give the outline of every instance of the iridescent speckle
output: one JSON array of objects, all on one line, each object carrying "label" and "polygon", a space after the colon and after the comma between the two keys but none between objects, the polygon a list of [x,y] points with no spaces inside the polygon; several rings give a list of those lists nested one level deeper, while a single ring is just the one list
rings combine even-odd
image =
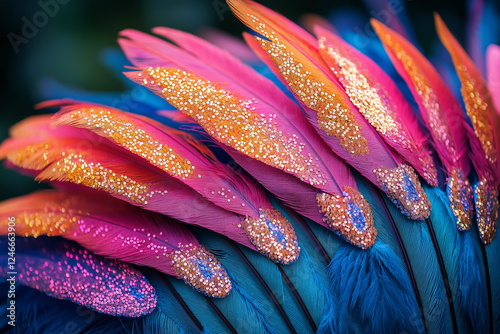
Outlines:
[{"label": "iridescent speckle", "polygon": [[354,245],[364,249],[371,247],[376,242],[377,231],[374,225],[372,212],[370,206],[358,191],[350,187],[344,187],[343,196],[337,194],[317,193],[316,199],[321,209],[321,212],[324,216],[324,221],[328,226],[331,229],[344,239]]},{"label": "iridescent speckle", "polygon": [[211,297],[221,298],[228,295],[232,288],[231,282],[226,271],[212,253],[208,251],[205,247],[200,245],[196,246],[192,245],[180,245],[179,249],[171,253],[172,262],[171,260],[172,267],[176,274],[176,276],[180,278],[197,290]]},{"label": "iridescent speckle", "polygon": [[304,154],[303,150],[305,145],[299,141],[295,134],[290,135],[277,129],[275,115],[258,114],[258,101],[254,99],[244,99],[238,97],[230,91],[222,88],[222,84],[209,81],[190,73],[175,68],[149,68],[138,75],[144,78],[143,84],[157,86],[161,89],[162,96],[170,103],[184,113],[192,117],[214,138],[248,156],[272,166],[291,173],[311,185],[321,185],[325,183],[317,164],[310,154]]},{"label": "iridescent speckle", "polygon": [[453,169],[450,173],[447,182],[447,194],[450,201],[450,205],[454,216],[456,220],[457,228],[461,231],[469,230],[472,222],[473,210],[472,197],[473,199],[473,191],[468,179],[462,172],[461,170]]},{"label": "iridescent speckle", "polygon": [[102,108],[81,108],[69,113],[70,118],[69,124],[97,130],[104,136],[137,155],[145,159],[153,165],[165,171],[175,177],[186,178],[193,174],[195,168],[190,161],[182,157],[159,138],[154,135],[149,133],[141,126],[136,122],[123,116],[117,111],[113,112]]},{"label": "iridescent speckle", "polygon": [[[69,300],[102,313],[118,316],[137,317],[151,313],[156,306],[156,297],[155,290],[141,273],[136,269],[127,264],[114,260],[110,260],[93,254],[84,249],[61,242],[57,239],[51,245],[38,248],[36,256],[30,253],[23,253],[23,247],[33,247],[38,240],[18,240],[17,259],[16,263],[17,278],[20,283],[42,291],[56,298]],[[6,276],[7,272],[4,266],[0,266],[0,276]]]},{"label": "iridescent speckle", "polygon": [[489,244],[496,235],[496,231],[497,225],[499,204],[498,199],[498,189],[494,186],[490,184],[487,180],[483,179],[474,185],[474,196],[476,215],[480,238],[484,244]]},{"label": "iridescent speckle", "polygon": [[241,226],[253,245],[263,254],[275,262],[286,264],[292,263],[297,260],[300,253],[300,249],[294,229],[286,218],[282,216],[280,212],[274,209],[259,209],[260,214],[259,218],[248,217],[242,221]]},{"label": "iridescent speckle", "polygon": [[422,220],[429,217],[431,205],[422,187],[414,170],[409,165],[401,164],[397,167],[389,170],[382,168],[374,169],[379,185],[391,200],[395,204],[400,208],[401,212],[410,218],[416,220]]}]

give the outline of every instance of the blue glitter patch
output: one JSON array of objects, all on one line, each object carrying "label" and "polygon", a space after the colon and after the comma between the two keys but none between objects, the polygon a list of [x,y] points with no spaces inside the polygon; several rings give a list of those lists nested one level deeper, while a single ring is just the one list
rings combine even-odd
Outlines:
[{"label": "blue glitter patch", "polygon": [[286,248],[287,245],[286,238],[285,234],[281,231],[281,229],[269,220],[266,217],[266,223],[268,228],[271,233],[276,239],[276,240]]},{"label": "blue glitter patch", "polygon": [[353,201],[349,200],[348,205],[348,209],[351,216],[352,217],[351,222],[356,228],[357,229],[361,231],[364,231],[366,226],[366,220],[362,209],[356,205]]},{"label": "blue glitter patch", "polygon": [[403,180],[402,185],[409,199],[413,202],[418,202],[419,198],[418,193],[414,185],[411,181],[409,177],[405,172],[403,175]]},{"label": "blue glitter patch", "polygon": [[214,274],[213,272],[207,265],[204,261],[198,258],[193,259],[198,266],[198,268],[200,273],[205,279],[210,280]]}]

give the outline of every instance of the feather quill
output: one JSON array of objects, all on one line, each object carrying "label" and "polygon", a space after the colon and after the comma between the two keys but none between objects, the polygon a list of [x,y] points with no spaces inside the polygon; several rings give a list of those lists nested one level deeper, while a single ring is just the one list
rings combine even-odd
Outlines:
[{"label": "feather quill", "polygon": [[[349,222],[341,222],[336,214],[327,207],[345,197],[350,202],[359,199],[358,208],[362,201],[347,167],[340,159],[331,153],[307,122],[300,110],[268,80],[261,77],[230,55],[191,36],[164,28],[157,28],[156,31],[205,56],[203,61],[184,51],[156,38],[133,31],[123,31],[122,35],[129,38],[120,40],[120,44],[131,61],[137,66],[155,66],[139,72],[125,73],[129,78],[148,87],[197,121],[209,134],[221,143],[223,148],[244,168],[269,190],[274,193],[299,212],[318,223],[333,229],[346,240],[353,243],[358,236],[357,245],[367,248],[374,242],[375,232],[371,225],[369,209],[365,209],[366,228],[362,231]],[[183,101],[184,94],[195,94],[186,106]],[[224,62],[214,60],[221,52],[224,56]],[[235,110],[233,105],[237,106],[237,117],[233,117]]]},{"label": "feather quill", "polygon": [[[60,299],[65,299],[103,313],[117,316],[138,317],[145,314],[151,313],[156,306],[156,295],[154,289],[143,275],[136,269],[127,264],[114,260],[109,260],[91,253],[69,242],[57,238],[48,243],[46,239],[16,238],[15,245],[16,263],[13,265],[14,269],[7,267],[7,253],[3,253],[2,258],[4,265],[0,269],[0,276],[10,279],[44,292],[50,296]],[[5,250],[13,243],[10,236],[1,239],[1,244]],[[12,277],[12,271],[18,272]]]},{"label": "feather quill", "polygon": [[451,56],[461,82],[461,91],[463,100],[474,131],[468,131],[471,148],[471,159],[475,167],[479,180],[474,186],[474,194],[477,222],[480,233],[481,240],[486,244],[490,243],[496,234],[499,207],[498,198],[498,188],[500,184],[500,163],[499,159],[500,137],[494,130],[500,128],[500,116],[496,111],[489,91],[485,81],[477,67],[448,29],[438,14],[435,14],[435,21],[438,34]]},{"label": "feather quill", "polygon": [[465,119],[461,107],[446,86],[436,70],[428,60],[409,42],[398,34],[372,18],[371,23],[382,42],[386,51],[398,72],[406,82],[419,107],[423,119],[429,130],[434,143],[434,147],[445,168],[448,177],[447,181],[447,191],[456,221],[458,230],[468,230],[471,224],[472,216],[472,189],[467,178],[470,169],[470,165],[467,152],[467,138],[463,135],[465,130]]},{"label": "feather quill", "polygon": [[342,86],[330,71],[318,52],[316,41],[313,37],[290,21],[266,8],[251,1],[241,0],[227,1],[237,17],[245,24],[264,37],[245,35],[247,42],[292,91],[306,112],[311,123],[333,151],[388,194],[404,213],[413,219],[425,219],[429,214],[429,203],[413,168],[404,164],[401,157],[390,150],[350,101]]},{"label": "feather quill", "polygon": [[77,242],[87,249],[99,255],[138,265],[152,267],[181,279],[197,290],[213,297],[224,297],[231,291],[231,284],[225,270],[211,253],[199,243],[195,236],[185,227],[176,222],[154,213],[141,210],[124,202],[109,197],[92,194],[81,195],[56,191],[48,191],[35,193],[0,203],[0,235],[7,235],[9,226],[7,217],[14,217],[16,221],[16,233],[25,237],[45,235],[52,236],[60,236]]}]

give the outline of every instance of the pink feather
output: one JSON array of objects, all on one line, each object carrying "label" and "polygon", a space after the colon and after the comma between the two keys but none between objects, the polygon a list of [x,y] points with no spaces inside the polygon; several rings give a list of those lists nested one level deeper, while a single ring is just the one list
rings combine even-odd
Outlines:
[{"label": "pink feather", "polygon": [[[268,80],[262,77],[230,55],[198,38],[166,28],[156,28],[155,31],[171,39],[189,51],[184,51],[164,41],[129,30],[121,33],[132,40],[119,40],[124,52],[134,65],[142,67],[149,64],[158,65],[139,72],[125,73],[129,78],[149,88],[158,95],[162,96],[179,109],[195,118],[206,131],[217,139],[234,159],[268,189],[303,214],[321,224],[329,226],[318,207],[318,191],[333,194],[342,194],[344,187],[356,188],[354,180],[348,169],[340,159],[331,153],[309,124],[299,108]],[[228,99],[239,99],[240,103],[249,103],[249,107],[245,107],[243,114],[250,119],[248,123],[238,123],[230,121],[224,125],[237,132],[237,138],[248,136],[244,141],[233,142],[227,139],[214,128],[224,115],[213,121],[206,109],[198,110],[195,102],[188,108],[175,102],[175,95],[185,93],[181,80],[202,81],[204,85],[223,88]],[[155,73],[166,73],[170,71],[184,78],[180,80],[173,80],[167,84],[174,86],[162,89],[154,79]],[[250,147],[257,145],[281,145],[278,155],[287,154],[277,159],[264,159],[276,146],[267,146],[260,157],[248,151]],[[249,129],[241,128],[243,124],[247,127],[253,127],[265,140],[252,139],[248,134]],[[206,97],[192,97],[211,105],[222,105],[216,99],[221,97],[214,96],[214,101]],[[291,168],[290,165],[301,159],[307,159],[300,166]],[[309,170],[313,170],[313,174],[303,174]],[[196,91],[192,92],[198,94],[204,90]],[[220,109],[224,114],[228,110]],[[272,124],[269,130],[266,124]]]},{"label": "pink feather", "polygon": [[437,186],[437,172],[427,144],[427,138],[421,130],[417,120],[404,96],[390,77],[372,60],[348,44],[340,37],[320,27],[316,27],[315,32],[320,42],[320,54],[344,87],[351,100],[359,109],[368,121],[385,141],[387,145],[392,147],[413,166],[426,181],[433,186]]},{"label": "pink feather", "polygon": [[[231,283],[225,270],[218,261],[205,247],[201,246],[195,236],[187,228],[176,222],[158,214],[142,210],[111,197],[90,193],[72,193],[52,191],[44,191],[13,199],[0,203],[0,222],[6,222],[8,217],[16,217],[16,232],[26,237],[43,235],[60,236],[75,241],[96,254],[142,266],[148,266],[181,279],[201,292],[214,297],[224,297],[231,291]],[[202,263],[212,274],[209,280],[203,276],[201,266],[196,263]],[[8,224],[0,224],[0,234],[6,235],[8,231]]]},{"label": "pink feather", "polygon": [[[500,114],[500,46],[492,44],[488,46],[486,54],[487,76],[489,90],[491,93],[492,98],[497,114]],[[500,133],[500,128],[495,128],[495,133]]]},{"label": "pink feather", "polygon": [[[300,251],[293,228],[287,220],[272,207],[262,190],[258,190],[251,180],[235,174],[225,178],[224,185],[236,190],[230,193],[232,198],[233,193],[248,195],[247,200],[260,200],[251,204],[258,206],[251,211],[251,215],[239,215],[219,207],[181,181],[168,175],[162,170],[141,157],[135,155],[105,138],[98,136],[87,129],[80,129],[62,125],[54,131],[54,136],[10,139],[0,149],[0,153],[7,155],[12,162],[23,168],[34,168],[41,170],[35,179],[59,182],[68,182],[104,191],[115,197],[151,211],[162,213],[187,223],[204,227],[226,236],[252,249],[257,250],[274,261],[284,263],[290,263],[296,260]],[[286,237],[286,242],[280,242],[281,247],[271,247],[277,237],[271,225],[281,230]],[[213,174],[206,174],[207,177],[216,179],[222,182],[221,175],[226,173],[228,167],[222,166],[217,169],[212,169]],[[89,132],[101,141],[82,141],[80,132]],[[70,127],[75,137],[58,136],[58,130]],[[178,137],[178,145],[189,145],[185,138]],[[193,151],[193,159],[203,157],[201,153]],[[153,127],[146,123],[149,127],[148,131],[154,131]]]},{"label": "pink feather", "polygon": [[[319,54],[315,38],[282,16],[252,1],[240,0],[230,1],[229,4],[235,14],[242,22],[266,38],[245,36],[247,42],[293,92],[306,112],[311,123],[333,151],[388,194],[407,216],[414,219],[423,219],[429,216],[430,204],[412,167],[402,165],[402,158],[389,149],[350,101],[339,81],[335,77]],[[411,178],[411,186],[418,194],[416,200],[412,205],[408,205],[408,191],[399,187],[404,177]],[[389,180],[389,170],[398,174],[397,180]]]},{"label": "pink feather", "polygon": [[468,131],[471,150],[471,159],[475,167],[479,180],[474,186],[474,196],[478,228],[481,239],[485,244],[491,243],[496,234],[499,207],[498,194],[500,183],[500,162],[499,157],[500,135],[493,130],[500,128],[500,116],[496,111],[492,98],[485,81],[477,67],[448,29],[438,14],[435,14],[435,21],[438,34],[451,56],[461,83],[461,91],[463,100],[474,131]]}]

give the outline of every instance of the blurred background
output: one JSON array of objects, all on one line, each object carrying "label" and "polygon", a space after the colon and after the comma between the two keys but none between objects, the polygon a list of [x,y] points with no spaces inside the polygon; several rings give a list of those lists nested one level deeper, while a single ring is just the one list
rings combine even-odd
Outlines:
[{"label": "blurred background", "polygon": [[[56,82],[71,88],[89,91],[113,92],[125,90],[126,86],[114,73],[103,64],[103,50],[117,47],[116,39],[119,31],[127,27],[148,32],[154,26],[167,26],[199,34],[206,27],[216,28],[237,36],[246,28],[234,18],[223,0],[145,0],[141,1],[123,0],[98,1],[94,0],[0,0],[0,33],[2,37],[0,59],[1,88],[0,93],[0,141],[8,137],[8,128],[25,117],[40,112],[33,109],[33,105],[43,100],[43,91],[48,82]],[[393,5],[406,7],[407,19],[414,28],[414,32],[424,51],[432,52],[436,38],[432,12],[439,12],[463,44],[465,40],[465,25],[467,14],[470,10],[465,0],[448,1],[442,0],[392,0]],[[370,16],[376,16],[377,11],[370,12],[365,5],[367,2],[388,4],[377,0],[337,0],[333,1],[311,0],[258,0],[263,4],[297,22],[303,13],[315,13],[340,23],[344,29],[364,32]],[[0,165],[0,200],[28,193],[41,186],[30,177],[25,177]],[[499,1],[495,1],[491,8],[499,12]]]}]

